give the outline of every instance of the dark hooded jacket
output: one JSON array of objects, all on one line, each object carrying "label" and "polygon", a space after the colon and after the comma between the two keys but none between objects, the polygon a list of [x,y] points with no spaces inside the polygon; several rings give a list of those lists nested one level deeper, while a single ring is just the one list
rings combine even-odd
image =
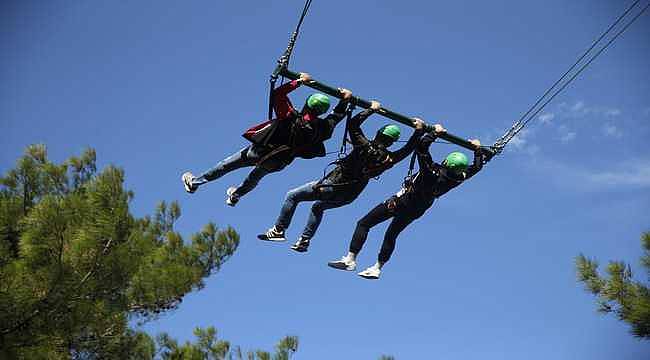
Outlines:
[{"label": "dark hooded jacket", "polygon": [[351,119],[348,125],[349,134],[353,149],[347,156],[337,161],[335,169],[328,173],[321,182],[325,181],[332,186],[339,187],[350,194],[350,198],[356,198],[366,186],[371,178],[377,177],[408,156],[415,148],[423,132],[422,130],[415,130],[408,142],[402,147],[395,151],[390,151],[371,140],[367,139],[360,126],[374,111],[368,109],[360,112]]},{"label": "dark hooded jacket", "polygon": [[416,154],[419,166],[419,171],[412,178],[407,180],[402,190],[390,200],[397,209],[409,209],[409,211],[424,211],[432,205],[436,198],[440,197],[470,178],[479,172],[485,163],[489,160],[484,152],[479,150],[475,151],[473,163],[468,167],[466,171],[460,174],[451,171],[441,164],[434,162],[430,154],[429,149],[431,143],[436,140],[434,136],[427,135],[423,137],[416,149]]},{"label": "dark hooded jacket", "polygon": [[257,125],[247,130],[243,136],[254,144],[268,147],[270,151],[276,151],[272,156],[276,158],[281,157],[287,164],[297,157],[308,159],[325,156],[326,152],[324,142],[330,138],[336,126],[345,116],[347,102],[340,101],[331,113],[324,118],[320,118],[308,112],[302,113],[298,112],[293,106],[287,95],[299,86],[299,82],[294,80],[275,89],[273,95],[273,105],[276,118]]}]

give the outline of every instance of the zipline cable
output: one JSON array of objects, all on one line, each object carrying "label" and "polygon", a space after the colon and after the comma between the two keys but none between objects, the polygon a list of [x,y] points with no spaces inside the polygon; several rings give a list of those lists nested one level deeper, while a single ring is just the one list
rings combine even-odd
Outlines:
[{"label": "zipline cable", "polygon": [[581,62],[629,13],[641,0],[636,0],[590,47],[538,100],[528,110],[493,146],[500,153],[513,137],[514,137],[531,121],[560,93],[574,80],[619,37],[650,7],[650,2],[643,8],[620,30],[601,48],[573,75],[547,100],[536,110],[532,112]]},{"label": "zipline cable", "polygon": [[521,123],[551,92],[561,81],[565,79],[570,72],[598,45],[612,30],[615,26],[619,24],[622,19],[641,1],[637,0],[612,24],[611,24],[607,30],[601,34],[599,38],[593,42],[591,46],[585,51],[565,73],[542,95],[520,118],[516,123]]},{"label": "zipline cable", "polygon": [[620,31],[601,49],[583,66],[579,70],[576,74],[571,77],[568,82],[563,85],[556,93],[543,104],[541,108],[534,113],[524,122],[524,126],[529,122],[534,119],[537,114],[552,100],[578,76],[605,50],[628,28],[638,18],[650,7],[650,2],[636,15],[630,23],[626,24],[624,28]]}]

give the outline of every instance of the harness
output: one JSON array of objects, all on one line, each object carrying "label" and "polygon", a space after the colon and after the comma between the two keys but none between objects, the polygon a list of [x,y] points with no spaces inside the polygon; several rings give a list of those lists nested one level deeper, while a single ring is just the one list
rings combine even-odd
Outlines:
[{"label": "harness", "polygon": [[[326,187],[343,187],[360,183],[374,178],[378,178],[382,173],[394,165],[389,151],[384,148],[374,145],[372,142],[358,150],[358,153],[353,152],[343,158],[335,160],[327,165],[326,169],[332,165],[336,165],[335,169],[331,172],[323,177],[318,183],[314,185],[314,189],[320,189]],[[334,179],[335,182],[331,184],[324,184],[323,181],[327,179]],[[359,165],[354,163],[359,161],[363,162]],[[343,179],[348,181],[337,182],[337,181]],[[351,178],[349,181],[345,178]]]}]

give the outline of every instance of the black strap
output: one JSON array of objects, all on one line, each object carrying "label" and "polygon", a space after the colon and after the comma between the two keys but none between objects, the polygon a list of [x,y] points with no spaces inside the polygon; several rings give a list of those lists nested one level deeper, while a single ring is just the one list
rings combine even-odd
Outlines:
[{"label": "black strap", "polygon": [[348,138],[349,128],[349,123],[352,118],[352,114],[356,106],[354,102],[350,101],[347,108],[346,113],[346,118],[343,136],[341,145],[339,151],[338,156],[339,160],[347,155],[347,143],[349,142]]},{"label": "black strap", "polygon": [[407,175],[409,177],[412,175],[415,167],[415,163],[417,155],[415,151],[414,151],[411,156],[409,168]]},{"label": "black strap", "polygon": [[407,174],[404,178],[402,187],[405,189],[409,189],[412,184],[413,180],[413,175],[415,167],[415,164],[417,155],[415,151],[411,155],[409,167]]}]

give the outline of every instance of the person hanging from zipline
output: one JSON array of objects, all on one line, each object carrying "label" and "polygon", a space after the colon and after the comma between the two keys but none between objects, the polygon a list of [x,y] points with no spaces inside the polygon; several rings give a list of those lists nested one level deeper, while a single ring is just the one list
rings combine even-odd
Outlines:
[{"label": "person hanging from zipline", "polygon": [[407,177],[401,190],[371,210],[358,222],[349,247],[349,252],[339,260],[329,262],[328,266],[339,270],[354,271],[356,267],[356,257],[362,249],[371,228],[391,218],[393,218],[385,233],[383,242],[376,264],[357,274],[368,279],[378,279],[384,264],[389,261],[395,247],[397,237],[407,226],[420,217],[431,207],[435,200],[475,175],[492,157],[481,149],[480,141],[476,139],[470,141],[475,147],[473,164],[468,166],[468,157],[460,152],[453,152],[448,155],[441,164],[434,162],[429,152],[429,148],[438,135],[446,131],[441,125],[436,124],[433,131],[423,136],[415,151],[419,166],[419,171],[413,176]]},{"label": "person hanging from zipline", "polygon": [[368,140],[361,129],[361,124],[372,114],[380,109],[380,103],[372,100],[370,108],[360,112],[347,121],[348,130],[353,149],[350,154],[335,162],[337,166],[323,178],[318,181],[312,181],[288,192],[276,223],[265,233],[257,236],[260,240],[275,241],[285,241],[285,231],[289,226],[298,204],[307,201],[315,201],[311,208],[307,224],[297,242],[290,248],[298,252],[306,252],[312,239],[320,224],[325,210],[341,207],[354,201],[364,189],[371,178],[377,177],[412,153],[424,131],[424,122],[420,119],[414,117],[413,122],[415,130],[408,142],[401,148],[393,152],[387,149],[400,138],[400,128],[395,125],[386,125],[380,128],[373,140]]},{"label": "person hanging from zipline", "polygon": [[345,117],[348,104],[353,95],[348,89],[340,89],[341,99],[331,113],[323,118],[318,117],[326,113],[330,105],[328,96],[316,92],[307,98],[301,111],[296,111],[287,95],[301,85],[311,81],[311,76],[306,73],[300,73],[300,77],[275,89],[272,98],[276,118],[250,128],[243,136],[252,144],[233,154],[220,162],[214,167],[197,177],[190,172],[186,172],[181,176],[185,189],[189,193],[193,193],[202,185],[219,178],[230,172],[243,167],[253,167],[253,169],[239,186],[228,188],[226,202],[230,206],[235,206],[240,198],[255,188],[264,176],[282,170],[297,157],[307,159],[326,156],[324,142],[330,138],[337,124]]}]

